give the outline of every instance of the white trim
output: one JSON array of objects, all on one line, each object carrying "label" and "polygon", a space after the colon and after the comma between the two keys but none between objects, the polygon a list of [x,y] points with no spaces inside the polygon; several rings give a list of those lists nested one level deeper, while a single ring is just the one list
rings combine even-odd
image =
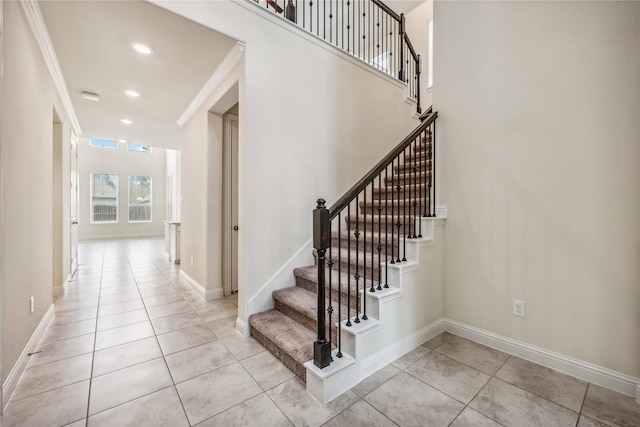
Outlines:
[{"label": "white trim", "polygon": [[545,349],[490,332],[449,318],[445,319],[446,330],[454,334],[477,342],[502,351],[578,378],[636,398],[636,402],[640,400],[640,378],[633,377],[616,371],[570,357]]},{"label": "white trim", "polygon": [[249,337],[250,335],[250,324],[239,317],[237,317],[235,325],[236,330],[243,336],[245,337]]},{"label": "white trim", "polygon": [[180,278],[186,282],[192,289],[206,301],[223,298],[223,291],[221,287],[213,289],[206,289],[198,282],[190,276],[183,270],[180,270]]},{"label": "white trim", "polygon": [[[95,235],[83,236],[79,238],[79,241],[102,240],[113,239],[131,238],[144,237],[159,237],[164,236],[164,232],[140,233],[135,232],[130,234],[117,234]],[[113,223],[97,223],[93,225],[107,225]]]},{"label": "white trim", "polygon": [[222,81],[234,68],[243,58],[245,49],[245,45],[241,42],[237,42],[235,46],[230,50],[203,87],[189,105],[177,121],[178,126],[182,127],[200,108],[216,89]]},{"label": "white trim", "polygon": [[71,101],[59,63],[38,3],[37,1],[25,0],[20,0],[21,5],[34,36],[43,56],[44,60],[51,75],[54,84],[61,99],[64,108],[73,129],[77,135],[82,134],[81,129]]},{"label": "white trim", "polygon": [[307,390],[320,404],[325,405],[360,382],[397,359],[445,330],[445,319],[441,318],[420,329],[400,340],[361,360],[355,359],[345,354],[343,358],[334,358],[334,362],[324,369],[320,369],[315,366],[312,360],[304,363],[306,370]]},{"label": "white trim", "polygon": [[64,295],[65,292],[73,277],[69,274],[62,285],[63,286],[55,287],[53,289],[53,296],[55,297]]},{"label": "white trim", "polygon": [[290,32],[324,49],[370,73],[378,77],[383,79],[399,88],[406,88],[407,84],[387,74],[375,67],[363,61],[335,46],[330,43],[282,17],[276,15],[253,1],[245,0],[232,0],[233,3],[243,7],[252,12]]},{"label": "white trim", "polygon": [[55,308],[53,304],[51,304],[35,330],[21,354],[8,375],[6,380],[3,385],[3,412],[6,407],[28,364],[28,354],[34,351],[39,343],[47,327],[55,315]]},{"label": "white trim", "polygon": [[436,206],[436,218],[439,219],[446,219],[447,217],[447,206],[445,205],[443,206]]},{"label": "white trim", "polygon": [[274,301],[272,295],[273,291],[293,286],[295,285],[295,278],[292,272],[294,268],[313,264],[312,245],[312,239],[310,239],[288,260],[282,266],[278,271],[271,276],[258,291],[256,291],[246,303],[246,311],[247,317],[255,313],[266,311],[274,307]]}]

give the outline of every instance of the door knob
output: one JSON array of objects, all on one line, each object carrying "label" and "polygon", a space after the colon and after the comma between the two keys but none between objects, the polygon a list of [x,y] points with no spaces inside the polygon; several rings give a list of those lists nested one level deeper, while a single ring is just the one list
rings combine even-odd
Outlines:
[{"label": "door knob", "polygon": [[238,231],[239,228],[236,224],[233,228],[234,231]]},{"label": "door knob", "polygon": [[72,225],[77,225],[78,223],[78,221],[72,221]]}]

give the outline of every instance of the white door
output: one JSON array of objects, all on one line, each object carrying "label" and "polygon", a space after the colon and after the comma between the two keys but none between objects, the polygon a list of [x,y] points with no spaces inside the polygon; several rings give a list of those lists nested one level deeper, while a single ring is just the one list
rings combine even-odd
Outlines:
[{"label": "white door", "polygon": [[78,154],[78,137],[72,132],[71,141],[71,157],[70,162],[71,166],[70,177],[71,186],[70,193],[70,218],[71,224],[70,228],[71,232],[70,255],[70,275],[73,276],[78,268],[78,204],[79,197],[78,184],[78,172],[77,168]]},{"label": "white door", "polygon": [[225,294],[234,293],[238,291],[238,233],[239,229],[238,218],[238,116],[231,114],[224,114],[224,151],[224,218],[223,223],[225,228],[224,237],[224,244],[223,259]]}]

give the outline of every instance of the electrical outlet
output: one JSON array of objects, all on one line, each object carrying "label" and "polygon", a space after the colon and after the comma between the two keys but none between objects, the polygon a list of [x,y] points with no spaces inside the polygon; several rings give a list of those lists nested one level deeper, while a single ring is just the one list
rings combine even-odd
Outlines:
[{"label": "electrical outlet", "polygon": [[525,302],[523,301],[517,300],[513,300],[513,315],[515,315],[521,317],[525,317]]},{"label": "electrical outlet", "polygon": [[30,298],[30,314],[33,314],[35,310],[35,300],[33,296],[31,297]]},{"label": "electrical outlet", "polygon": [[190,266],[192,266],[193,268],[194,264],[194,257],[192,257],[194,256],[190,257]]}]

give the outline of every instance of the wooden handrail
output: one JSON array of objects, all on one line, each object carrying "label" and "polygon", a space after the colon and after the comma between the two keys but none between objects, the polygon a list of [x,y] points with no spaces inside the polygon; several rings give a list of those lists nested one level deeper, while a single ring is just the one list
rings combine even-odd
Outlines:
[{"label": "wooden handrail", "polygon": [[394,11],[380,0],[371,0],[372,2],[373,3],[379,7],[393,18],[398,22],[402,21],[401,20],[401,16]]},{"label": "wooden handrail", "polygon": [[426,129],[435,121],[438,116],[437,112],[431,112],[414,131],[405,138],[361,179],[329,208],[329,220],[333,220],[336,216],[354,200],[356,196],[362,192],[372,181],[376,177],[389,166],[392,161],[405,150],[408,145],[412,142]]}]

